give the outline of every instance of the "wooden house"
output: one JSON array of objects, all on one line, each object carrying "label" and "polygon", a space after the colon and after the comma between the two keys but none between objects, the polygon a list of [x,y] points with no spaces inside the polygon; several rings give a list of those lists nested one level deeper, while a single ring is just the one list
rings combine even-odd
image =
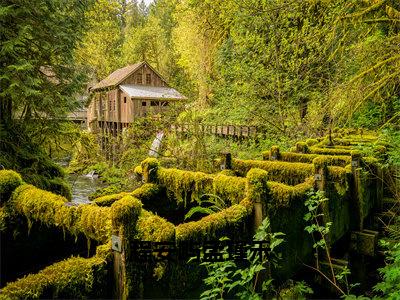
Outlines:
[{"label": "wooden house", "polygon": [[140,62],[117,70],[91,88],[92,98],[87,111],[87,119],[89,130],[96,132],[100,131],[111,133],[115,135],[138,118],[146,116],[150,114],[158,114],[167,110],[171,102],[184,100],[187,98],[174,89],[170,87],[163,77],[153,68],[146,62]]}]

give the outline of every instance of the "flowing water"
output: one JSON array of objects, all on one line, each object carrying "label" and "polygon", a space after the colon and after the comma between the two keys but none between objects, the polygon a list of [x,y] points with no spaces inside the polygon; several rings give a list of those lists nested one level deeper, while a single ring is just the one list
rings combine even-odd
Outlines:
[{"label": "flowing water", "polygon": [[[88,198],[89,195],[94,192],[99,188],[105,187],[104,185],[98,177],[94,172],[90,172],[90,173],[86,175],[72,174],[68,175],[66,178],[70,184],[72,189],[72,198],[71,202],[78,203],[88,203],[90,202]],[[70,159],[70,156],[56,162],[63,167],[67,167]]]},{"label": "flowing water", "polygon": [[85,175],[80,175],[72,174],[68,176],[68,181],[70,182],[72,189],[72,202],[79,203],[89,203],[88,195],[96,191],[96,189],[103,187],[105,185],[98,178]]},{"label": "flowing water", "polygon": [[153,141],[153,142],[149,151],[149,156],[158,157],[158,154],[161,144],[164,134],[165,133],[161,131],[157,133],[156,137]]}]

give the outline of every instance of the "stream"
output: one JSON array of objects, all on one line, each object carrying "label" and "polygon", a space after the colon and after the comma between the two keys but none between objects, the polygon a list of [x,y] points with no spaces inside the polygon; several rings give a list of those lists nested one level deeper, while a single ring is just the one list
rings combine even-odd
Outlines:
[{"label": "stream", "polygon": [[104,185],[100,179],[96,178],[88,177],[85,175],[72,174],[67,177],[68,182],[71,184],[72,190],[72,202],[79,203],[89,203],[88,195],[94,192],[99,188],[104,187]]},{"label": "stream", "polygon": [[[106,186],[104,184],[98,177],[78,174],[70,174],[66,176],[66,180],[70,183],[72,191],[72,197],[71,202],[78,203],[88,203],[90,202],[88,198],[89,195],[94,192],[99,188]],[[55,162],[64,168],[68,166],[71,157],[66,157]]]}]

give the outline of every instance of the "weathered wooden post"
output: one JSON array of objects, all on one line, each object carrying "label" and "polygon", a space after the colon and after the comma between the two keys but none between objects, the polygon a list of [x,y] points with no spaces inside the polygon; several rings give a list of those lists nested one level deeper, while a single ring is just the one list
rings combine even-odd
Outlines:
[{"label": "weathered wooden post", "polygon": [[267,215],[267,198],[268,194],[267,177],[268,174],[267,171],[261,169],[253,168],[248,172],[246,176],[247,180],[246,189],[246,197],[254,203],[254,231],[260,226],[263,220]]},{"label": "weathered wooden post", "polygon": [[137,199],[129,195],[128,195],[112,204],[111,209],[111,217],[112,235],[111,240],[113,252],[114,264],[114,280],[115,284],[113,292],[114,299],[120,299],[143,298],[143,291],[141,281],[140,267],[135,261],[135,257],[131,247],[134,236],[136,232],[136,224],[141,211],[142,203]]},{"label": "weathered wooden post", "polygon": [[362,173],[361,164],[361,153],[358,151],[351,151],[351,166],[353,177],[353,186],[352,193],[353,191],[352,200],[352,208],[355,213],[354,218],[354,222],[353,226],[355,230],[362,230],[364,226],[363,225],[363,218],[364,220],[363,211],[363,197],[362,188],[363,190],[361,174]]},{"label": "weathered wooden post", "polygon": [[221,152],[221,160],[220,169],[223,170],[231,170],[232,168],[232,158],[231,153],[227,152]]},{"label": "weathered wooden post", "polygon": [[303,154],[309,153],[309,149],[307,144],[304,142],[297,142],[296,145],[296,152],[301,153],[305,153]]},{"label": "weathered wooden post", "polygon": [[157,172],[160,165],[158,160],[155,158],[148,158],[141,162],[142,174],[144,183],[156,183],[157,181]]},{"label": "weathered wooden post", "polygon": [[270,151],[269,160],[280,160],[281,158],[280,150],[278,146],[272,146]]}]

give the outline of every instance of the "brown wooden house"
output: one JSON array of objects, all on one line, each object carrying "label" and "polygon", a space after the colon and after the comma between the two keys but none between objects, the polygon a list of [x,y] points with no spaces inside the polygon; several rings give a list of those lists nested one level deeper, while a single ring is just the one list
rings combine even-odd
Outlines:
[{"label": "brown wooden house", "polygon": [[185,100],[187,98],[174,89],[170,87],[163,77],[153,68],[146,62],[140,62],[117,70],[91,88],[92,98],[87,111],[87,118],[89,130],[96,132],[101,131],[116,134],[131,123],[138,118],[152,114],[157,114],[161,113],[167,109],[171,102]]}]

